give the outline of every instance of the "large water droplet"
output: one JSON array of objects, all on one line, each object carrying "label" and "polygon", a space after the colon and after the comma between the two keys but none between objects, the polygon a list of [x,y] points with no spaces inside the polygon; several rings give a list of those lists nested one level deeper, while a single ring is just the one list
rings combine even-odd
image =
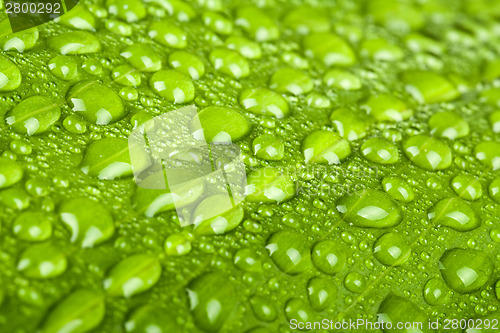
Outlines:
[{"label": "large water droplet", "polygon": [[215,332],[219,330],[234,309],[237,299],[233,285],[226,277],[218,273],[208,273],[200,276],[190,282],[187,288],[191,312],[195,323],[201,329],[206,331]]},{"label": "large water droplet", "polygon": [[357,194],[345,196],[337,202],[337,209],[342,215],[347,222],[357,227],[378,228],[383,228],[392,227],[398,225],[404,217],[401,210],[396,203],[389,198],[386,194],[380,191],[369,189],[371,190],[366,190],[361,194]]},{"label": "large water droplet", "polygon": [[417,135],[406,140],[403,145],[405,154],[413,163],[422,168],[431,171],[445,169],[451,166],[452,160],[452,154],[448,145],[444,142],[430,136],[424,135]]},{"label": "large water droplet", "polygon": [[94,81],[85,81],[78,83],[70,89],[67,98],[68,104],[73,111],[87,120],[95,124],[102,125],[107,125],[117,121],[124,117],[126,113],[125,108],[121,99],[114,91],[101,83]]},{"label": "large water droplet", "polygon": [[61,220],[68,228],[71,232],[71,242],[77,242],[83,247],[92,247],[105,241],[111,237],[114,233],[114,222],[112,217],[106,207],[99,203],[86,198],[75,198],[63,202],[59,209],[59,215]]},{"label": "large water droplet", "polygon": [[284,230],[286,231],[281,231],[271,236],[267,243],[266,247],[270,253],[270,256],[274,263],[285,273],[293,275],[307,271],[311,268],[310,249],[306,242],[306,239],[300,234],[294,231]]},{"label": "large water droplet", "polygon": [[58,104],[53,100],[47,97],[41,96],[31,96],[22,101],[6,114],[6,121],[17,133],[32,135],[41,134],[49,130],[52,125],[57,122],[61,114],[61,110]]},{"label": "large water droplet", "polygon": [[373,250],[374,256],[378,261],[385,265],[390,266],[398,266],[403,264],[407,260],[411,253],[410,246],[402,234],[390,232],[383,235],[375,242]]},{"label": "large water droplet", "polygon": [[473,210],[467,202],[459,198],[452,198],[444,199],[439,202],[429,211],[428,216],[430,220],[433,224],[447,226],[455,230],[464,232],[472,230],[476,228],[480,225],[480,221],[476,216]]},{"label": "large water droplet", "polygon": [[156,258],[149,255],[141,254],[137,254],[126,258],[112,268],[103,282],[104,288],[109,295],[114,296],[119,296],[130,297],[134,295],[148,290],[156,284],[160,277],[162,270],[162,268],[159,262]]},{"label": "large water droplet", "polygon": [[456,249],[447,250],[442,256],[440,260],[440,268],[443,278],[449,287],[459,293],[471,293],[480,289],[484,286],[491,276],[494,269],[493,263],[489,257],[482,252],[477,250],[467,250],[455,248]]}]

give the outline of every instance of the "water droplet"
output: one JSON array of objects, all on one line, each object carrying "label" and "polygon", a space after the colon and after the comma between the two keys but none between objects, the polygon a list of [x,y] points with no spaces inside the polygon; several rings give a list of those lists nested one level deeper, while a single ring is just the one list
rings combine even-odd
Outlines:
[{"label": "water droplet", "polygon": [[90,31],[95,31],[97,26],[95,17],[87,10],[85,6],[81,5],[75,7],[68,11],[63,15],[57,18],[56,21],[57,22],[71,28]]},{"label": "water droplet", "polygon": [[469,231],[475,229],[480,225],[480,221],[476,216],[473,210],[467,202],[459,198],[455,197],[455,198],[444,199],[437,203],[429,212],[428,216],[433,224],[446,226],[458,231]]},{"label": "water droplet", "polygon": [[162,5],[167,11],[169,15],[175,17],[178,21],[185,22],[189,21],[195,18],[197,14],[193,7],[187,3],[183,1],[177,0],[169,0],[169,2]]},{"label": "water droplet", "polygon": [[270,82],[270,88],[275,90],[281,93],[290,93],[294,95],[299,95],[304,94],[309,92],[314,88],[314,84],[311,78],[307,75],[301,71],[293,68],[282,68],[274,73],[271,77]]},{"label": "water droplet", "polygon": [[404,142],[403,146],[405,155],[417,166],[430,171],[446,169],[451,166],[452,158],[452,154],[448,145],[444,142],[431,136],[423,135],[417,135],[411,137]]},{"label": "water droplet", "polygon": [[456,249],[447,250],[442,256],[440,260],[440,270],[444,280],[450,288],[459,293],[471,293],[478,290],[485,285],[492,275],[494,268],[493,263],[490,258],[480,251],[474,250],[466,250],[455,248]]},{"label": "water droplet", "polygon": [[457,195],[467,200],[473,201],[479,199],[482,195],[482,188],[481,184],[477,178],[471,176],[463,175],[459,175],[454,177],[451,182],[451,186]]},{"label": "water droplet", "polygon": [[12,228],[14,235],[20,239],[33,242],[42,241],[46,240],[51,237],[52,233],[52,220],[48,214],[44,212],[24,212],[19,215],[13,223]]},{"label": "water droplet", "polygon": [[361,89],[362,85],[360,78],[350,72],[338,69],[331,69],[324,75],[323,80],[329,88],[330,87],[345,90],[357,90]]},{"label": "water droplet", "polygon": [[339,200],[337,204],[337,209],[342,215],[347,222],[357,227],[376,228],[383,228],[392,227],[398,225],[404,217],[399,206],[394,202],[384,193],[380,191],[371,189],[369,190],[365,190],[363,193],[346,196]]},{"label": "water droplet", "polygon": [[239,7],[237,11],[235,24],[243,28],[250,37],[255,40],[260,42],[277,40],[280,36],[280,31],[274,20],[261,10],[255,7],[249,6]]},{"label": "water droplet", "polygon": [[101,63],[98,60],[94,59],[86,59],[83,63],[82,65],[82,69],[87,73],[91,75],[94,75],[99,76],[103,74],[103,67]]},{"label": "water droplet", "polygon": [[11,141],[9,146],[12,152],[19,155],[30,155],[32,151],[32,146],[30,142],[23,140],[15,140]]},{"label": "water droplet", "polygon": [[[408,333],[413,332],[422,332],[429,333],[434,330],[427,329],[429,320],[423,311],[412,302],[409,300],[391,293],[382,301],[379,307],[377,316],[379,322],[391,322],[394,326],[397,323],[411,323],[413,327],[422,327],[423,331],[417,328],[413,329],[402,329],[399,331]],[[384,330],[385,332],[389,332],[389,330]]]},{"label": "water droplet", "polygon": [[491,239],[495,242],[500,243],[500,229],[496,228],[490,231],[490,235]]},{"label": "water droplet", "polygon": [[[107,179],[111,180],[132,175],[132,166],[130,161],[128,140],[120,138],[106,138],[95,141],[87,148],[81,164],[80,169],[85,173],[100,179]],[[138,158],[140,154],[134,154],[134,165],[136,172],[140,172],[149,165],[149,159],[145,154],[142,159]]]},{"label": "water droplet", "polygon": [[431,279],[425,284],[423,294],[426,302],[431,305],[437,305],[447,303],[449,300],[450,293],[448,288],[443,280],[435,278]]},{"label": "water droplet", "polygon": [[48,67],[55,76],[63,80],[71,80],[77,75],[78,65],[75,59],[70,56],[59,55],[51,59],[48,63]]},{"label": "water droplet", "polygon": [[128,36],[132,35],[132,26],[124,22],[118,20],[112,19],[108,19],[105,21],[105,25],[106,29],[113,33],[118,34],[116,35]]},{"label": "water droplet", "polygon": [[350,66],[356,63],[357,61],[355,54],[349,44],[339,37],[331,33],[317,33],[315,34],[311,34],[304,37],[303,45],[306,55],[313,57],[322,62],[327,66]]},{"label": "water droplet", "polygon": [[115,82],[121,85],[135,87],[141,85],[141,77],[139,73],[132,67],[128,65],[123,65],[117,67],[112,70],[111,76]]},{"label": "water droplet", "polygon": [[247,60],[241,56],[238,52],[227,49],[218,48],[213,50],[210,54],[209,58],[214,68],[222,73],[230,76],[237,79],[241,78],[246,77],[250,74],[250,68]]},{"label": "water droplet", "polygon": [[125,48],[120,55],[126,58],[130,65],[134,66],[138,71],[145,72],[154,72],[159,71],[162,67],[162,59],[158,54],[151,46],[144,44],[134,44]]},{"label": "water droplet", "polygon": [[92,247],[101,243],[109,239],[114,233],[114,222],[112,217],[108,210],[102,204],[86,198],[75,198],[63,202],[59,209],[59,215],[61,220],[68,228],[71,232],[71,242],[77,242],[83,247]]},{"label": "water droplet", "polygon": [[[211,196],[203,200],[196,208],[193,214],[193,218],[195,225],[194,232],[199,235],[203,235],[222,234],[234,229],[240,224],[244,216],[244,211],[241,205],[233,206],[230,197],[226,194],[220,194]],[[218,212],[224,211],[226,207],[234,207],[217,216]]]},{"label": "water droplet", "polygon": [[42,307],[46,305],[46,301],[37,288],[32,286],[22,286],[17,288],[17,296],[22,303],[33,306],[38,307]]},{"label": "water droplet", "polygon": [[345,277],[344,281],[344,285],[346,289],[354,293],[362,293],[366,287],[367,282],[365,277],[361,274],[357,272],[351,272]]},{"label": "water droplet", "polygon": [[413,110],[408,107],[405,102],[391,95],[387,94],[380,94],[376,96],[371,96],[370,98],[362,108],[366,110],[368,114],[372,115],[376,119],[379,121],[398,122],[409,119],[413,114]]},{"label": "water droplet", "polygon": [[[217,106],[209,106],[198,113],[198,118],[202,128],[204,136],[207,142],[218,141],[220,140],[218,138],[230,137],[231,142],[235,142],[244,138],[250,133],[251,126],[246,117],[234,109]],[[191,132],[194,133],[199,129],[195,123],[191,127]]]},{"label": "water droplet", "polygon": [[59,52],[64,55],[81,54],[85,54],[98,52],[101,48],[100,43],[96,36],[94,34],[84,31],[73,31],[55,35],[47,40],[47,44],[50,48],[54,50]]},{"label": "water droplet", "polygon": [[481,92],[480,96],[481,96],[480,100],[496,107],[500,107],[500,88],[499,88],[493,87],[495,88],[488,89]]},{"label": "water droplet", "polygon": [[145,187],[137,187],[132,199],[132,203],[135,210],[139,212],[143,212],[146,217],[152,217],[160,213],[175,209],[181,208],[193,203],[201,196],[205,189],[205,181],[195,173],[182,169],[173,171],[169,171],[174,179],[193,179],[182,184],[182,187],[176,186],[175,193],[175,206],[174,203],[174,195],[171,193],[167,183],[167,189],[154,189],[160,184],[165,184],[165,178],[163,173],[155,173],[142,181],[141,184]]},{"label": "water droplet", "polygon": [[265,167],[263,168],[257,169],[250,173],[247,178],[247,184],[245,191],[247,195],[246,199],[253,202],[279,203],[295,197],[295,184],[289,175],[278,169],[270,167]]},{"label": "water droplet", "polygon": [[251,272],[262,272],[262,261],[260,257],[256,252],[256,251],[250,248],[246,248],[240,250],[236,252],[233,259],[235,266],[244,271]]},{"label": "water droplet", "polygon": [[327,240],[318,242],[313,248],[312,251],[312,261],[316,268],[322,272],[326,274],[333,275],[340,272],[345,266],[346,260],[346,255],[345,250],[337,243],[333,241]]},{"label": "water droplet", "polygon": [[317,311],[321,311],[332,305],[332,303],[336,300],[337,296],[337,289],[336,285],[332,283],[330,279],[319,277],[313,277],[308,281],[307,288],[308,298],[312,308]]},{"label": "water droplet", "polygon": [[21,255],[18,262],[17,268],[22,274],[28,278],[39,279],[46,279],[55,277],[64,273],[67,267],[67,260],[65,255],[60,249],[49,243],[39,243],[41,244],[30,245]]},{"label": "water droplet", "polygon": [[475,147],[474,151],[475,157],[479,160],[485,165],[495,170],[500,169],[500,142],[482,142]]},{"label": "water droplet", "polygon": [[494,133],[500,133],[500,110],[498,110],[493,112],[489,115],[489,117],[490,123]]},{"label": "water droplet", "polygon": [[25,184],[25,188],[28,193],[32,196],[37,197],[42,197],[48,195],[50,191],[50,187],[48,183],[43,179],[39,178],[32,178],[28,180],[27,180]]},{"label": "water droplet", "polygon": [[228,49],[234,50],[240,53],[244,57],[250,59],[256,59],[261,58],[262,51],[258,43],[254,42],[243,37],[232,36],[227,39],[225,43]]},{"label": "water droplet", "polygon": [[265,88],[250,88],[244,90],[240,95],[239,100],[240,104],[247,110],[255,114],[266,116],[273,116],[277,118],[283,118],[290,115],[290,111],[288,103],[280,94]]},{"label": "water droplet", "polygon": [[153,75],[150,80],[149,85],[158,95],[175,104],[181,104],[191,102],[195,96],[195,89],[192,80],[187,76],[175,70],[160,70]]},{"label": "water droplet", "polygon": [[158,21],[150,24],[148,35],[154,40],[161,44],[172,48],[181,49],[185,48],[187,45],[187,34],[179,27],[173,23],[169,21]]},{"label": "water droplet", "polygon": [[22,210],[26,209],[30,204],[31,199],[29,195],[24,190],[15,188],[11,188],[0,192],[0,202],[4,205],[13,209]]},{"label": "water droplet", "polygon": [[123,296],[127,298],[150,289],[158,282],[162,271],[161,265],[157,259],[151,256],[144,254],[138,254],[127,257],[121,261],[112,268],[103,282],[104,288],[109,295],[114,296]]},{"label": "water droplet", "polygon": [[306,162],[316,163],[339,164],[351,154],[351,151],[349,143],[337,134],[329,131],[321,130],[310,133],[304,140],[302,146],[302,151]]},{"label": "water droplet", "polygon": [[187,287],[187,291],[190,305],[190,309],[193,316],[194,323],[203,330],[213,332],[218,331],[223,325],[226,320],[231,314],[237,302],[236,296],[233,285],[226,277],[218,273],[208,273],[200,276],[191,281]]},{"label": "water droplet", "polygon": [[227,18],[223,14],[211,11],[204,11],[202,15],[202,19],[204,24],[209,28],[219,34],[224,35],[230,35],[233,30],[233,23]]},{"label": "water droplet", "polygon": [[24,30],[10,34],[8,34],[0,38],[0,44],[4,51],[15,50],[22,53],[33,48],[38,40],[39,36],[39,30],[35,27],[30,29]]},{"label": "water droplet", "polygon": [[184,74],[190,76],[193,80],[197,80],[205,75],[205,68],[204,64],[196,55],[183,51],[175,51],[169,55],[168,61],[171,67]]},{"label": "water droplet", "polygon": [[331,104],[331,100],[326,96],[322,94],[312,91],[312,92],[308,94],[306,98],[307,104],[308,105],[314,108],[321,109],[325,109],[330,108]]},{"label": "water droplet", "polygon": [[393,164],[399,162],[399,152],[397,146],[393,143],[384,139],[380,138],[371,138],[364,142],[360,149],[362,155],[368,160],[375,163],[388,164]]},{"label": "water droplet", "polygon": [[406,85],[406,89],[413,97],[416,100],[420,103],[435,103],[448,102],[453,100],[460,96],[459,92],[452,83],[442,76],[433,72],[417,71],[403,72],[402,79]]},{"label": "water droplet", "polygon": [[12,61],[5,57],[0,55],[0,92],[16,90],[20,85],[22,80],[22,76],[19,69]]},{"label": "water droplet", "polygon": [[[489,193],[492,199],[496,201],[498,203],[500,203],[500,178],[497,178],[491,182],[489,186]],[[1,188],[1,184],[0,186]]]},{"label": "water droplet", "polygon": [[45,322],[41,331],[42,333],[73,332],[86,332],[91,330],[99,325],[103,319],[105,314],[105,308],[104,297],[100,292],[88,289],[78,289],[66,297],[60,302],[56,306],[49,314]]},{"label": "water droplet", "polygon": [[115,122],[124,117],[126,113],[125,108],[121,99],[115,92],[103,84],[96,81],[83,81],[73,86],[69,91],[67,99],[69,107],[77,114],[81,116],[90,122],[100,125],[107,125]]},{"label": "water droplet", "polygon": [[249,219],[250,220],[246,220],[243,222],[243,226],[247,232],[258,234],[262,231],[262,226],[259,222]]},{"label": "water droplet", "polygon": [[419,33],[414,32],[409,34],[404,38],[406,46],[413,52],[417,53],[420,52],[427,52],[432,53],[436,55],[441,55],[445,50],[445,46],[439,42],[429,37]]},{"label": "water droplet", "polygon": [[6,121],[18,133],[31,135],[40,134],[46,132],[53,124],[57,122],[61,114],[61,110],[58,104],[53,100],[47,97],[41,96],[32,96],[25,99],[6,114]]},{"label": "water droplet", "polygon": [[191,251],[192,245],[191,247],[190,237],[183,233],[179,233],[177,234],[173,234],[168,237],[165,242],[165,250],[168,255],[178,256],[187,254]]},{"label": "water droplet", "polygon": [[437,136],[447,138],[453,140],[457,138],[466,137],[469,133],[469,125],[462,117],[457,114],[453,112],[446,111],[436,113],[429,119],[430,133]]},{"label": "water droplet", "polygon": [[283,52],[282,57],[281,55],[282,60],[290,66],[299,69],[304,69],[309,68],[309,61],[305,58],[295,52],[285,51],[287,52]]},{"label": "water droplet", "polygon": [[284,155],[284,145],[281,139],[272,135],[268,134],[262,134],[254,139],[252,143],[252,149],[255,155],[260,158],[273,161],[282,159]]},{"label": "water droplet", "polygon": [[162,333],[179,332],[180,329],[171,313],[162,308],[152,305],[145,305],[134,310],[133,312],[124,324],[125,330],[128,333]]},{"label": "water droplet", "polygon": [[304,236],[296,232],[288,230],[284,230],[273,234],[268,241],[266,247],[268,249],[271,258],[278,268],[287,274],[294,275],[302,273],[311,269],[310,249]]},{"label": "water droplet", "polygon": [[24,173],[22,167],[15,161],[9,159],[5,157],[0,157],[0,188],[5,188],[10,186],[16,183],[22,179]]},{"label": "water droplet", "polygon": [[382,185],[385,191],[394,199],[398,201],[405,202],[410,202],[414,200],[415,196],[412,186],[402,179],[398,177],[385,177],[382,181]]},{"label": "water droplet", "polygon": [[285,305],[285,315],[288,321],[296,323],[302,327],[306,328],[306,325],[311,325],[312,322],[316,321],[318,317],[309,304],[303,300],[298,298],[293,298],[288,301]]},{"label": "water droplet", "polygon": [[120,88],[119,94],[122,99],[126,101],[135,101],[138,99],[139,95],[138,90],[132,87],[125,87],[121,89]]},{"label": "water droplet", "polygon": [[352,141],[363,138],[367,135],[368,130],[373,121],[371,117],[367,117],[363,112],[355,111],[344,108],[340,108],[331,113],[330,120],[333,125],[343,138]]},{"label": "water droplet", "polygon": [[398,46],[389,42],[383,38],[372,38],[366,40],[362,43],[360,52],[363,56],[368,57],[374,60],[379,61],[387,61],[391,62],[400,60],[404,57],[404,53],[402,49]]},{"label": "water droplet", "polygon": [[401,234],[390,232],[392,233],[387,233],[378,238],[374,245],[373,252],[375,258],[380,262],[385,265],[390,266],[399,266],[405,263],[409,257],[411,253],[411,249],[405,238]]},{"label": "water droplet", "polygon": [[325,9],[319,7],[308,5],[301,5],[294,8],[284,17],[283,22],[286,26],[298,33],[304,35],[311,33],[319,33],[328,32],[331,27],[330,20]]},{"label": "water droplet", "polygon": [[134,22],[138,21],[142,19],[146,16],[146,9],[143,3],[139,0],[110,0],[106,1],[108,11],[111,15],[115,15],[122,20],[129,22]]},{"label": "water droplet", "polygon": [[263,321],[270,322],[275,320],[277,316],[277,312],[275,306],[272,301],[265,297],[256,295],[250,298],[250,304],[252,308],[253,312],[257,318]]},{"label": "water droplet", "polygon": [[70,115],[64,119],[63,124],[64,128],[69,132],[76,134],[81,134],[85,133],[87,126],[84,120],[83,120],[76,116]]},{"label": "water droplet", "polygon": [[410,30],[417,30],[423,27],[426,23],[425,16],[426,11],[422,10],[411,3],[402,3],[395,1],[373,0],[368,5],[368,11],[373,16],[376,23],[389,29],[397,31],[400,33],[406,32]]}]

